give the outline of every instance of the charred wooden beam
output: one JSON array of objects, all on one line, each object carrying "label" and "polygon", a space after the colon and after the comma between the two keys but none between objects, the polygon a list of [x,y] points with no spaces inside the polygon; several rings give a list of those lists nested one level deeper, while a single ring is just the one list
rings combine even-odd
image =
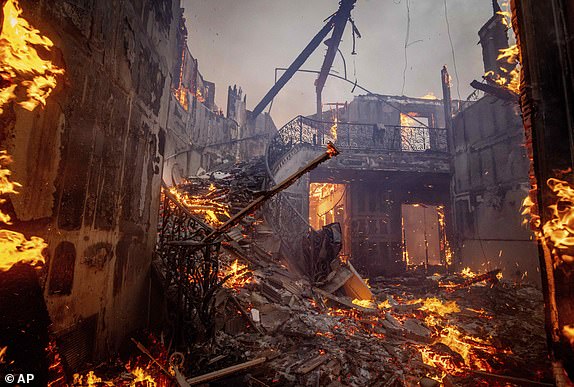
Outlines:
[{"label": "charred wooden beam", "polygon": [[574,62],[574,19],[572,2],[561,0],[538,1],[534,0],[511,0],[513,26],[517,36],[517,43],[520,48],[522,65],[520,100],[526,136],[526,143],[532,163],[531,174],[532,191],[530,197],[535,204],[536,215],[540,216],[539,224],[535,226],[542,237],[539,241],[540,268],[545,301],[547,335],[557,385],[568,385],[566,378],[574,379],[574,340],[568,337],[565,327],[574,324],[574,263],[563,259],[540,227],[553,219],[552,205],[558,205],[558,199],[547,182],[552,178],[559,178],[573,185],[574,149],[573,133],[574,113]]},{"label": "charred wooden beam", "polygon": [[515,93],[505,88],[500,87],[491,85],[487,83],[481,83],[475,80],[473,80],[470,85],[474,88],[482,91],[486,93],[494,96],[503,100],[516,102],[518,97]]}]

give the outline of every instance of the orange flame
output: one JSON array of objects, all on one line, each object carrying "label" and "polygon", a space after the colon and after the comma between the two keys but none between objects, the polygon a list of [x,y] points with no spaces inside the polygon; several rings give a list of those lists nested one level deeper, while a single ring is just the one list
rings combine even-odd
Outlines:
[{"label": "orange flame", "polygon": [[574,257],[566,251],[574,244],[574,188],[567,182],[553,178],[547,180],[547,184],[556,195],[558,199],[556,204],[548,206],[552,213],[552,218],[545,223],[542,228],[543,235],[552,242],[553,254],[555,257],[560,256],[565,262],[574,263]]},{"label": "orange flame", "polygon": [[432,100],[437,100],[439,99],[432,91],[430,92],[429,92],[425,95],[418,98]]},{"label": "orange flame", "polygon": [[475,278],[478,274],[474,272],[469,268],[471,267],[466,267],[461,271],[461,275],[468,278]]},{"label": "orange flame", "polygon": [[338,119],[336,116],[335,116],[333,125],[331,126],[330,131],[333,143],[337,141]]},{"label": "orange flame", "polygon": [[41,58],[34,46],[39,46],[50,53],[54,43],[29,24],[27,20],[21,17],[22,11],[18,4],[17,0],[8,0],[3,9],[4,18],[0,38],[0,73],[2,81],[8,85],[0,89],[0,114],[3,114],[3,105],[17,98],[15,91],[19,85],[26,89],[27,100],[16,102],[25,109],[32,111],[40,104],[44,106],[47,98],[56,86],[56,75],[62,75],[65,71],[49,61]]},{"label": "orange flame", "polygon": [[[442,302],[440,299],[433,297],[434,298],[429,298],[422,300],[417,300],[420,302],[422,301],[423,305],[419,309],[424,311],[428,311],[439,315],[442,317],[448,314],[461,312],[455,301]],[[417,301],[413,303],[418,303]]]},{"label": "orange flame", "polygon": [[[10,230],[0,228],[0,271],[7,271],[15,264],[19,262],[27,263],[34,265],[45,262],[41,253],[43,249],[47,247],[47,245],[42,238],[32,236],[28,241],[23,234]],[[9,181],[10,171],[4,166],[11,162],[11,157],[7,155],[6,151],[0,151],[0,195],[11,194],[16,194],[15,188],[20,186],[18,183]],[[0,210],[0,222],[10,224],[11,219],[9,215]],[[6,200],[0,198],[0,204],[3,204]]]},{"label": "orange flame", "polygon": [[[131,387],[142,386],[153,387],[157,386],[157,384],[152,376],[149,374],[143,369],[139,367],[136,367],[132,372],[132,373],[135,377],[135,379],[131,381],[130,386]],[[142,383],[144,384],[139,384]]]},{"label": "orange flame", "polygon": [[98,383],[102,383],[102,379],[96,376],[94,372],[95,371],[90,371],[84,376],[83,376],[79,374],[74,374],[73,377],[73,386],[77,386],[96,387]]},{"label": "orange flame", "polygon": [[[192,212],[203,218],[206,223],[216,227],[224,223],[217,216],[224,216],[230,219],[229,207],[227,204],[219,202],[213,199],[205,197],[201,195],[190,195],[187,193],[182,193],[175,187],[171,187],[169,191],[177,200],[181,204]],[[216,190],[215,186],[211,185],[209,189],[210,193]]]},{"label": "orange flame", "polygon": [[242,264],[236,259],[229,267],[228,269],[222,269],[219,275],[221,279],[228,277],[223,286],[233,289],[237,289],[241,288],[252,281],[251,272],[247,265]]}]

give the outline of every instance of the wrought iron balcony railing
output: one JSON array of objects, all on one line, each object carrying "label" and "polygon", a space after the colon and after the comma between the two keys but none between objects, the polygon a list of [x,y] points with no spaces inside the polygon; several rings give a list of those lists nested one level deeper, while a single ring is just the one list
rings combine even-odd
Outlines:
[{"label": "wrought iron balcony railing", "polygon": [[295,145],[300,144],[322,147],[329,141],[333,142],[340,149],[346,149],[376,151],[409,152],[439,152],[448,153],[446,129],[395,125],[378,125],[358,123],[337,123],[313,120],[302,116],[298,116],[282,127],[270,144],[268,151],[269,166],[274,169],[275,164],[283,158]]}]

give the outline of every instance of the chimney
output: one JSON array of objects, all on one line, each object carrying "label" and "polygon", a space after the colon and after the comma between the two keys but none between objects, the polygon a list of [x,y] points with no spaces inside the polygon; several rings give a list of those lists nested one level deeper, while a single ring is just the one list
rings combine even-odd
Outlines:
[{"label": "chimney", "polygon": [[484,68],[485,73],[491,71],[492,71],[496,74],[501,74],[500,67],[509,67],[505,60],[498,61],[497,58],[499,56],[501,48],[502,49],[508,48],[508,42],[507,29],[503,22],[503,16],[498,13],[501,9],[497,0],[493,0],[493,15],[483,26],[479,31],[480,43],[482,47]]}]

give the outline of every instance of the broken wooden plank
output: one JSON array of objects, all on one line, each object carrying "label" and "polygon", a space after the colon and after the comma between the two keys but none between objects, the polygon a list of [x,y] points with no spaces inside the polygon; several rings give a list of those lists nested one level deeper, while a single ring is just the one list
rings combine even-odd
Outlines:
[{"label": "broken wooden plank", "polygon": [[268,359],[264,357],[260,357],[243,363],[232,366],[219,370],[212,372],[199,376],[187,379],[186,382],[190,385],[195,385],[203,383],[217,379],[246,369],[263,363]]},{"label": "broken wooden plank", "polygon": [[354,276],[351,270],[344,266],[339,266],[334,270],[334,274],[332,278],[328,278],[328,282],[322,286],[322,289],[329,293],[333,293],[342,287],[343,287],[346,282]]},{"label": "broken wooden plank", "polygon": [[340,304],[348,307],[353,308],[366,313],[374,313],[378,311],[375,309],[371,309],[360,306],[349,301],[343,298],[336,296],[325,291],[319,288],[313,287],[312,290],[320,295]]},{"label": "broken wooden plank", "polygon": [[348,268],[351,272],[353,276],[342,286],[348,296],[354,299],[365,300],[369,300],[373,299],[373,295],[371,291],[366,283],[358,273],[351,263],[348,261]]},{"label": "broken wooden plank", "polygon": [[330,359],[329,356],[324,355],[320,355],[306,362],[305,364],[298,368],[297,373],[302,374],[306,374],[310,372]]}]

